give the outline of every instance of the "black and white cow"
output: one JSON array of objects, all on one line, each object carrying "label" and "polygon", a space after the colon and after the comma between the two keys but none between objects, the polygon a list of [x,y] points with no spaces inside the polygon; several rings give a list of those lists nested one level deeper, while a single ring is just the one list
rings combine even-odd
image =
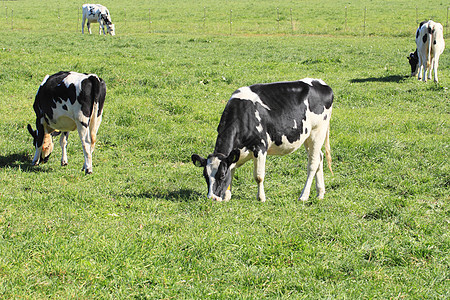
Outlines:
[{"label": "black and white cow", "polygon": [[438,77],[437,72],[440,55],[444,52],[445,44],[443,37],[443,26],[439,23],[429,20],[420,23],[419,27],[416,32],[416,44],[417,48],[415,52],[410,54],[408,58],[411,68],[411,76],[418,75],[418,79],[425,81],[427,80],[427,71],[428,73],[428,79],[432,79],[432,72],[434,72],[434,81],[438,83]]},{"label": "black and white cow", "polygon": [[28,124],[28,129],[34,140],[33,143],[36,149],[32,164],[37,165],[42,161],[46,163],[53,149],[52,133],[62,132],[60,143],[62,150],[61,166],[67,165],[68,161],[67,156],[67,143],[69,131],[77,130],[82,144],[85,160],[83,168],[86,174],[92,173],[92,154],[95,145],[97,132],[101,122],[104,102],[106,94],[106,86],[104,81],[95,74],[84,74],[73,72],[60,72],[50,76],[46,76],[38,89],[33,107],[36,115],[36,130],[33,130],[30,124]]},{"label": "black and white cow", "polygon": [[322,199],[325,193],[325,187],[323,169],[323,155],[321,148],[325,144],[327,162],[331,172],[331,160],[329,138],[329,127],[334,96],[331,88],[321,80],[307,78],[299,81],[258,84],[240,88],[233,93],[224,110],[218,128],[218,134],[214,151],[206,159],[194,153],[191,157],[194,165],[204,168],[203,173],[207,183],[209,198],[219,201],[228,201],[231,197],[232,178],[236,168],[241,166],[248,160],[253,159],[254,165],[254,177],[258,185],[258,199],[264,202],[266,198],[263,185],[265,174],[266,155],[283,155],[291,153],[304,144],[308,155],[307,178],[304,188],[299,199],[304,201],[309,198],[311,185],[314,177],[316,178],[316,186],[318,197]]},{"label": "black and white cow", "polygon": [[102,31],[105,36],[105,26],[107,31],[107,32],[113,36],[115,35],[115,25],[112,23],[111,18],[109,11],[106,7],[99,4],[84,4],[82,7],[82,32],[84,35],[84,26],[87,19],[87,27],[90,34],[91,34],[91,30],[90,25],[92,23],[99,23],[99,35]]}]

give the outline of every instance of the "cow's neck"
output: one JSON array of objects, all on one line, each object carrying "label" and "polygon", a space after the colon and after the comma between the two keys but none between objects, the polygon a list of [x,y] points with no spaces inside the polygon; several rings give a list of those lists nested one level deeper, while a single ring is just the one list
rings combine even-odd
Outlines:
[{"label": "cow's neck", "polygon": [[220,153],[225,155],[229,155],[232,150],[238,148],[240,148],[241,145],[237,142],[238,138],[236,132],[232,129],[230,128],[227,130],[219,133],[216,141],[214,153]]}]

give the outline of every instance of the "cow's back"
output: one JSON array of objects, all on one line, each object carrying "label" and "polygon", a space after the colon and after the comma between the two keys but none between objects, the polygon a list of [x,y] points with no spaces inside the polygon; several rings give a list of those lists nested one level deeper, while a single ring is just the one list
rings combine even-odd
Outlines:
[{"label": "cow's back", "polygon": [[[333,102],[333,93],[330,87],[320,80],[306,79],[298,81],[257,84],[240,88],[233,93],[222,115],[218,129],[218,139],[216,143],[216,152],[227,153],[233,148],[241,149],[245,148],[251,151],[258,151],[258,149],[268,150],[272,145],[278,146],[289,144],[288,150],[282,150],[280,154],[293,151],[300,146],[310,133],[311,129],[327,118]],[[228,148],[221,149],[220,145],[228,145]],[[273,153],[279,154],[277,150]]]}]

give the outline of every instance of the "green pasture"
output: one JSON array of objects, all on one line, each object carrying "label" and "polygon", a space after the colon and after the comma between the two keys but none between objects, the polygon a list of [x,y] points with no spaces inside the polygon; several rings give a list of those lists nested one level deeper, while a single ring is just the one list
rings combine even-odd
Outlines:
[{"label": "green pasture", "polygon": [[[450,211],[449,120],[450,52],[446,49],[440,59],[439,83],[423,83],[412,77],[406,57],[415,47],[414,36],[417,20],[432,18],[446,26],[448,5],[445,1],[429,1],[425,10],[411,1],[324,1],[319,5],[313,1],[160,1],[102,2],[110,9],[118,36],[81,35],[78,20],[80,1],[1,1],[0,13],[0,293],[1,299],[265,299],[450,299]],[[318,201],[313,193],[308,203],[297,202],[306,177],[306,156],[303,148],[290,156],[268,158],[265,184],[267,203],[257,202],[251,162],[236,171],[232,200],[222,204],[206,199],[206,187],[201,170],[189,162],[192,152],[205,156],[213,150],[219,118],[231,93],[239,87],[255,83],[300,79],[306,77],[321,78],[335,90],[335,100],[331,124],[331,144],[334,176],[325,170],[326,196]],[[69,136],[68,166],[60,167],[60,144],[55,138],[55,149],[48,163],[32,168],[30,164],[35,151],[26,126],[35,122],[33,104],[35,93],[44,76],[62,70],[95,73],[105,80],[108,90],[93,163],[93,175],[84,176],[81,145],[76,131]],[[363,28],[364,10],[367,24]]]}]

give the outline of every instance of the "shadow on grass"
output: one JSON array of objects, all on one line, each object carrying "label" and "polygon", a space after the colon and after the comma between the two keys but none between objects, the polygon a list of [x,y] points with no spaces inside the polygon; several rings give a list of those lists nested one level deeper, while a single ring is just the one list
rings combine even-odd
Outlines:
[{"label": "shadow on grass", "polygon": [[5,156],[0,156],[0,168],[4,168],[8,167],[16,169],[20,169],[26,172],[36,172],[41,171],[40,169],[32,166],[30,158],[24,153],[15,153],[17,154],[12,154]]},{"label": "shadow on grass", "polygon": [[395,82],[397,83],[405,81],[406,79],[410,77],[411,76],[403,75],[388,75],[390,76],[377,77],[373,77],[358,79],[354,79],[350,80],[351,83],[355,83],[374,82]]},{"label": "shadow on grass", "polygon": [[179,189],[181,190],[169,191],[165,191],[147,192],[136,194],[121,194],[124,196],[128,197],[147,198],[151,198],[168,200],[172,202],[191,202],[198,201],[198,199],[205,196],[197,191],[186,189]]}]

